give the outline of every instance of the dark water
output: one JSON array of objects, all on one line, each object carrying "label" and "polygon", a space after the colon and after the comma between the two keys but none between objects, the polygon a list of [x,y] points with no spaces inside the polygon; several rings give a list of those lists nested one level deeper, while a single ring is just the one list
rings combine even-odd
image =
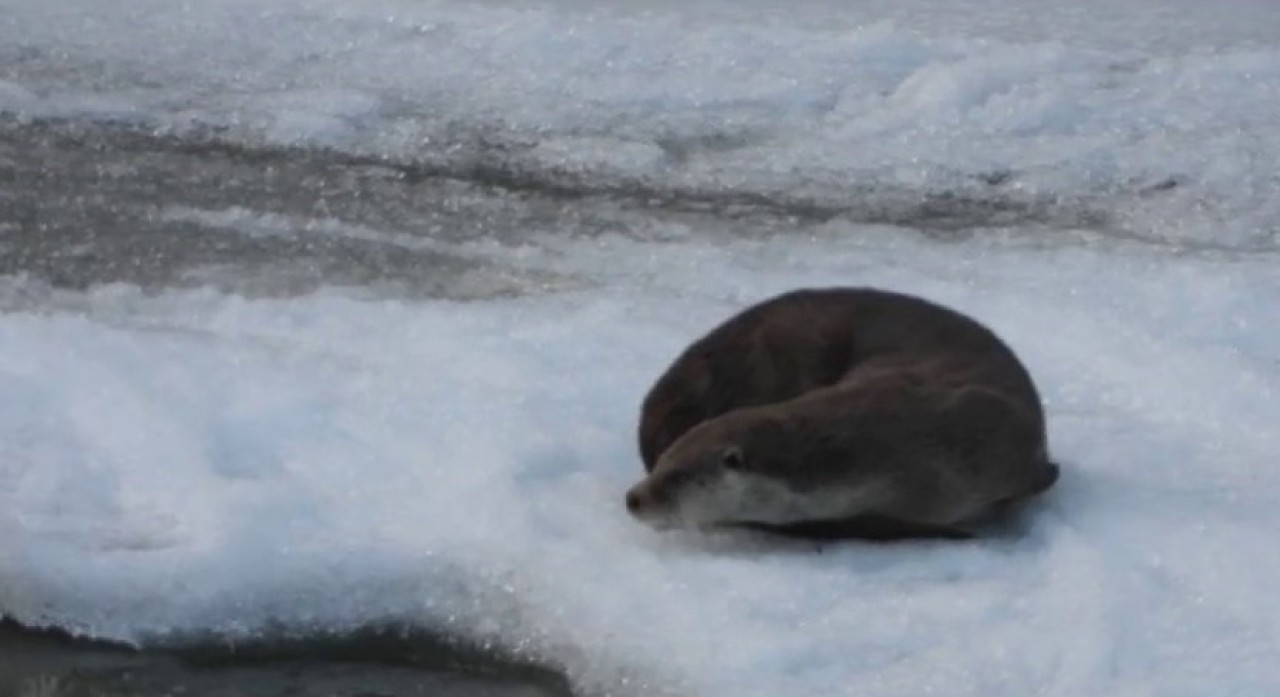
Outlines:
[{"label": "dark water", "polygon": [[0,623],[0,697],[153,697],[182,695],[188,697],[420,697],[553,697],[571,694],[564,680],[550,671],[501,662],[441,644],[429,637],[389,631],[370,631],[356,636],[235,646],[198,644],[179,649],[140,651],[117,645],[73,639],[59,632],[33,632],[8,621]]}]

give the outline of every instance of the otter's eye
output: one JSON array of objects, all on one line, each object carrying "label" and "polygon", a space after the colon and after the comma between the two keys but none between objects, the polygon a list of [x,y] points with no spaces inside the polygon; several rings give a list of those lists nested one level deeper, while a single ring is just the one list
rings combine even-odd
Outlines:
[{"label": "otter's eye", "polygon": [[721,454],[721,462],[725,468],[733,470],[743,469],[745,463],[745,459],[740,448],[734,446],[730,446]]}]

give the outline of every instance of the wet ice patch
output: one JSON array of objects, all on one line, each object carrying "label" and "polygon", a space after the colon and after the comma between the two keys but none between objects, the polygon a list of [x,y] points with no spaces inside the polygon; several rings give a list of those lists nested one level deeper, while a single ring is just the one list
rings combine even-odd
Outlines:
[{"label": "wet ice patch", "polygon": [[[978,9],[923,0],[840,9],[813,3],[781,15],[751,4],[718,12],[696,3],[638,12],[634,8],[383,0],[369,4],[283,0],[265,8],[243,0],[221,0],[194,10],[152,1],[118,14],[80,0],[68,5],[18,1],[0,27],[13,68],[0,108],[28,115],[100,120],[245,144],[321,147],[427,165],[461,177],[498,170],[537,184],[568,170],[590,175],[593,184],[613,189],[638,182],[673,196],[744,195],[782,202],[817,200],[862,221],[927,224],[930,211],[972,199],[1021,209],[1021,220],[1092,220],[1113,233],[1197,245],[1274,249],[1280,215],[1274,162],[1280,159],[1280,54],[1274,46],[1278,15],[1238,0],[1214,11],[1189,5],[1053,7],[1012,0]],[[915,201],[905,216],[885,211],[884,198]],[[149,61],[137,59],[138,44],[147,45]]]}]

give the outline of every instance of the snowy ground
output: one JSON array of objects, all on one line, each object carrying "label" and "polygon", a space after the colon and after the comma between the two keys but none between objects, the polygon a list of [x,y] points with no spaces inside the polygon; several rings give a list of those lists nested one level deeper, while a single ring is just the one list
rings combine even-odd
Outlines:
[{"label": "snowy ground", "polygon": [[[522,186],[706,202],[712,214],[652,215],[589,197],[580,202],[626,234],[567,232],[553,218],[533,219],[519,235],[357,224],[335,212],[154,200],[149,219],[235,240],[313,236],[399,245],[513,270],[498,297],[427,299],[328,288],[298,296],[110,284],[76,292],[19,274],[0,285],[0,614],[97,636],[153,643],[191,634],[237,639],[272,631],[325,634],[391,620],[488,643],[561,667],[586,693],[700,695],[1273,695],[1280,691],[1280,514],[1272,504],[1280,481],[1280,290],[1275,162],[1280,161],[1280,15],[1243,3],[1207,13],[1196,5],[1143,3],[1039,15],[1022,4],[864,3],[844,14],[816,1],[789,15],[724,4],[654,10],[499,3],[221,0],[205,4],[0,1],[0,111],[19,126],[52,118],[122,126],[248,149],[325,145],[348,157],[391,152],[406,170],[500,175]],[[838,282],[912,291],[975,314],[1011,342],[1042,386],[1062,482],[1014,528],[977,542],[816,546],[654,533],[626,517],[620,496],[641,470],[632,437],[640,395],[680,347],[726,313],[784,288]],[[959,220],[1001,225],[948,238],[870,222]],[[723,215],[745,200],[783,217],[752,218]],[[0,179],[0,204],[26,188]],[[0,218],[0,242],[27,223]]]},{"label": "snowy ground", "polygon": [[[245,636],[273,624],[310,632],[393,618],[488,638],[564,665],[581,684],[618,686],[624,678],[686,694],[918,694],[929,687],[953,694],[1267,694],[1280,685],[1274,659],[1280,649],[1280,559],[1269,553],[1280,519],[1270,502],[1277,485],[1280,335],[1274,258],[1212,259],[1110,245],[1043,250],[1030,243],[937,245],[902,231],[835,228],[814,239],[725,244],[694,241],[652,245],[609,240],[546,258],[602,278],[595,290],[492,303],[360,301],[333,295],[252,301],[195,290],[147,298],[125,286],[46,297],[0,321],[4,383],[0,605],[19,619],[127,639],[191,631]],[[1022,533],[980,543],[766,548],[658,536],[625,517],[619,495],[640,471],[631,440],[636,404],[648,381],[688,336],[744,301],[796,284],[852,280],[922,292],[985,317],[1021,351],[1045,388],[1054,445],[1068,474]],[[36,293],[18,282],[5,298]]]}]

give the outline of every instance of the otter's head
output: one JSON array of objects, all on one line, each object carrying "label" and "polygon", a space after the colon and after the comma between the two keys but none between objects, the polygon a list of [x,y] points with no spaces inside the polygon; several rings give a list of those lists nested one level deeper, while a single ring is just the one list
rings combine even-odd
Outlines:
[{"label": "otter's head", "polygon": [[639,448],[646,472],[653,470],[661,454],[690,429],[708,417],[708,396],[711,386],[711,373],[706,354],[697,354],[679,359],[655,384],[644,400],[638,431]]},{"label": "otter's head", "polygon": [[743,409],[701,423],[676,440],[659,458],[650,474],[626,493],[626,506],[633,516],[656,527],[702,527],[746,523],[784,523],[807,518],[806,498],[784,479],[789,463],[780,460],[777,453],[786,451],[770,445],[779,441],[778,424],[758,409]]}]

